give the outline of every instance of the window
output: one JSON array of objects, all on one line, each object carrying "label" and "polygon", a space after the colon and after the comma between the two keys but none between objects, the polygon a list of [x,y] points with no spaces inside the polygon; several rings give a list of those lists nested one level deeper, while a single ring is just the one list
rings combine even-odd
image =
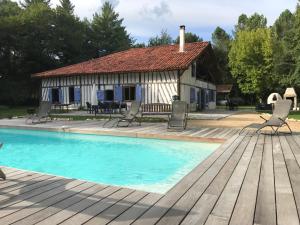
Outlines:
[{"label": "window", "polygon": [[193,62],[192,65],[192,77],[196,77],[196,66],[197,68],[196,64],[197,66],[196,62]]},{"label": "window", "polygon": [[104,96],[105,94],[105,101],[113,101],[114,99],[114,91],[112,90],[105,90],[104,94],[105,92]]},{"label": "window", "polygon": [[123,89],[124,102],[125,101],[131,101],[135,100],[135,86],[125,86]]},{"label": "window", "polygon": [[73,103],[75,100],[74,91],[74,87],[69,87],[69,103]]},{"label": "window", "polygon": [[52,103],[59,103],[59,89],[57,88],[53,88],[52,91]]},{"label": "window", "polygon": [[194,103],[196,100],[196,93],[195,89],[191,87],[190,90],[190,103]]},{"label": "window", "polygon": [[215,91],[211,90],[209,90],[209,100],[210,102],[214,102],[215,100]]}]

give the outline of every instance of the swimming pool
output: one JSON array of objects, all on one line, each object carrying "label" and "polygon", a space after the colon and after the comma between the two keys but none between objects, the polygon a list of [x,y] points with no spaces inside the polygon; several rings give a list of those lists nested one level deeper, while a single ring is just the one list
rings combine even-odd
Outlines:
[{"label": "swimming pool", "polygon": [[80,179],[105,184],[123,186],[152,192],[165,193],[183,177],[202,161],[217,148],[220,144],[214,144],[178,141],[122,137],[79,134],[58,132],[12,129],[0,129],[0,142],[4,143],[3,147],[0,151],[0,165],[72,178]]}]

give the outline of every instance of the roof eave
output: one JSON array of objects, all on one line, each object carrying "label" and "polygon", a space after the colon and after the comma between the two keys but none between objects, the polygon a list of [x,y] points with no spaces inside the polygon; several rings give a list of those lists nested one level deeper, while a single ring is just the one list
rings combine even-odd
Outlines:
[{"label": "roof eave", "polygon": [[161,72],[168,71],[185,70],[189,68],[190,62],[187,66],[177,67],[162,69],[145,70],[141,70],[123,71],[119,71],[101,72],[97,72],[87,73],[89,72],[82,73],[78,73],[60,74],[45,75],[41,74],[32,74],[31,77],[37,79],[57,77],[72,76],[88,75],[92,75],[96,74],[98,75],[111,74],[117,74],[136,73]]}]

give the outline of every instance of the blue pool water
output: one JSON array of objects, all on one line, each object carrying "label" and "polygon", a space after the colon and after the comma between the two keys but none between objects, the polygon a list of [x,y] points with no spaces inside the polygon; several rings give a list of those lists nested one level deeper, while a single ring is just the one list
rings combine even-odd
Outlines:
[{"label": "blue pool water", "polygon": [[50,174],[96,182],[106,184],[124,186],[153,192],[164,193],[168,190],[217,148],[219,144],[212,144],[164,140],[121,137],[66,133],[60,132],[36,131],[9,129],[0,129],[0,142],[4,143],[3,147],[0,151],[0,165]]}]

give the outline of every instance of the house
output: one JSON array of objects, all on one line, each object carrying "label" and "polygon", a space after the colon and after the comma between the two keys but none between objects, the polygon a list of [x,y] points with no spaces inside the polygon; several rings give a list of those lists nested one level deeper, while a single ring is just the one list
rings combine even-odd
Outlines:
[{"label": "house", "polygon": [[106,101],[129,102],[135,100],[141,100],[143,104],[160,103],[171,104],[173,96],[177,95],[182,100],[186,101],[189,105],[191,111],[208,108],[212,109],[216,107],[216,89],[215,80],[217,79],[215,71],[216,63],[210,42],[205,42],[185,43],[185,26],[180,26],[180,45],[170,45],[142,48],[134,48],[84,62],[56,69],[35,74],[32,77],[41,79],[41,95],[42,100],[57,103],[72,104],[73,107],[85,106],[86,102],[90,102],[92,86],[96,84],[98,101]]}]

